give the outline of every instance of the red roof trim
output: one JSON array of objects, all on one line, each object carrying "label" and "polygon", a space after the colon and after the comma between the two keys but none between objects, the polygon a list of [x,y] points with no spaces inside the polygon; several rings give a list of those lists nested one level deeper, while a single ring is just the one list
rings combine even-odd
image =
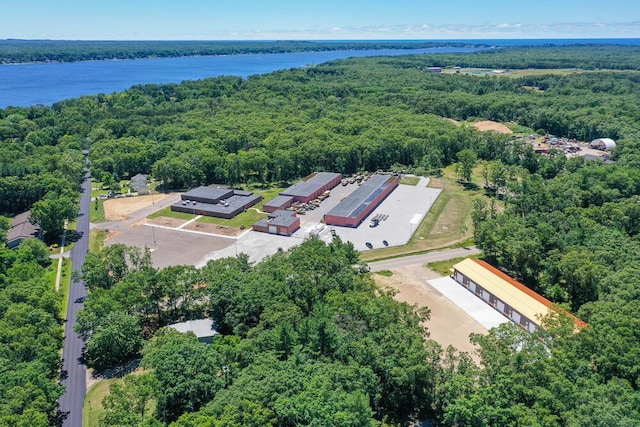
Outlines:
[{"label": "red roof trim", "polygon": [[[508,275],[482,260],[472,258],[472,260],[484,268],[488,270],[505,281],[549,308],[553,306],[552,302],[521,283],[515,280]],[[569,312],[563,309],[560,310],[573,318],[577,327],[582,328],[588,325],[587,324]]]}]

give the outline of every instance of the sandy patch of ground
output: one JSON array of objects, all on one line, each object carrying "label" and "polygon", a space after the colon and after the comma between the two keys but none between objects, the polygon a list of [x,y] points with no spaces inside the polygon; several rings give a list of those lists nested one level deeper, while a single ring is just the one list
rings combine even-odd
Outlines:
[{"label": "sandy patch of ground", "polygon": [[165,217],[161,217],[163,216],[152,219],[146,219],[146,223],[158,225],[168,227],[176,228],[180,226],[186,222],[185,220],[176,218]]},{"label": "sandy patch of ground", "polygon": [[509,134],[514,133],[508,127],[500,123],[492,121],[480,121],[473,124],[473,126],[480,131],[492,131],[500,133]]},{"label": "sandy patch of ground", "polygon": [[230,227],[216,224],[202,223],[198,222],[194,222],[183,228],[189,230],[198,231],[221,235],[228,236],[237,236],[246,231],[235,227]]},{"label": "sandy patch of ground", "polygon": [[469,353],[475,361],[479,360],[475,352],[476,348],[469,341],[469,334],[474,333],[486,334],[488,330],[425,281],[439,277],[438,274],[421,266],[409,266],[393,270],[393,275],[389,277],[373,274],[375,281],[381,286],[394,288],[397,292],[394,298],[399,301],[420,307],[428,307],[431,311],[431,318],[425,325],[430,333],[430,337],[444,347],[451,345],[461,351]]},{"label": "sandy patch of ground", "polygon": [[130,214],[162,200],[170,195],[164,194],[154,194],[152,195],[148,195],[106,200],[103,205],[105,212],[105,217],[107,221],[113,221],[124,220]]}]

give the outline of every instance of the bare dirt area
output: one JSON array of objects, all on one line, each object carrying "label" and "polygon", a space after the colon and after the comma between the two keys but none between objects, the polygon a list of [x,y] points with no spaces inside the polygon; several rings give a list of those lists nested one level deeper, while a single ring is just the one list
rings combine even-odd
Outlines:
[{"label": "bare dirt area", "polygon": [[183,228],[186,230],[198,231],[203,232],[221,235],[228,236],[238,236],[245,231],[239,228],[226,226],[215,224],[202,223],[198,222],[194,222]]},{"label": "bare dirt area", "polygon": [[469,342],[469,334],[474,333],[487,334],[487,329],[426,282],[427,280],[436,278],[441,276],[436,273],[421,266],[408,266],[392,270],[394,275],[387,277],[377,274],[372,275],[378,285],[385,287],[389,287],[397,291],[396,300],[420,307],[428,307],[431,311],[431,319],[424,324],[430,333],[430,337],[444,347],[451,345],[461,351],[469,353],[475,361],[479,360],[475,353],[476,347]]},{"label": "bare dirt area", "polygon": [[473,126],[480,131],[492,131],[500,133],[510,134],[514,132],[506,126],[500,123],[492,121],[480,121],[473,124]]},{"label": "bare dirt area", "polygon": [[168,227],[176,228],[180,226],[186,222],[185,220],[176,218],[164,217],[158,217],[153,219],[146,219],[146,223],[163,226]]},{"label": "bare dirt area", "polygon": [[139,196],[105,200],[104,205],[105,215],[107,221],[114,221],[125,220],[130,214],[160,201],[171,195],[168,194],[155,194],[151,195]]}]

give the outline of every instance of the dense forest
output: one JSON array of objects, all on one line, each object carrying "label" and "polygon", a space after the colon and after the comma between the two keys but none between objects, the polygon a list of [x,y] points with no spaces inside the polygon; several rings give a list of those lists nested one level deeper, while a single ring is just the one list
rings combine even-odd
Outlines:
[{"label": "dense forest", "polygon": [[[41,241],[30,239],[21,244],[17,251],[0,247],[0,426],[41,426],[54,425],[57,420],[57,401],[64,389],[58,383],[62,342],[62,320],[59,315],[61,304],[60,295],[54,291],[51,279],[51,262],[48,249]],[[0,221],[0,238],[4,241],[9,222]]]},{"label": "dense forest", "polygon": [[[244,257],[211,262],[201,271],[189,266],[155,269],[144,251],[114,245],[89,256],[82,273],[91,291],[76,328],[88,339],[86,362],[100,370],[141,355],[145,374],[128,377],[106,400],[105,425],[163,425],[186,426],[401,425],[427,418],[437,425],[632,426],[640,424],[639,245],[640,219],[640,76],[636,71],[640,56],[634,47],[568,48],[529,49],[525,59],[559,67],[614,68],[624,63],[625,71],[596,71],[511,77],[428,73],[428,65],[466,65],[517,69],[518,54],[508,49],[472,54],[415,55],[344,60],[248,78],[224,77],[174,85],[140,85],[121,93],[68,100],[46,107],[0,109],[1,211],[11,214],[38,203],[72,196],[83,166],[81,148],[89,149],[93,174],[123,179],[139,172],[151,173],[168,189],[211,183],[260,184],[292,180],[315,170],[351,172],[402,167],[420,174],[435,173],[471,151],[478,158],[489,198],[474,202],[475,239],[486,259],[557,303],[572,310],[589,325],[577,334],[563,317],[548,318],[546,328],[532,336],[510,324],[471,339],[479,345],[480,362],[429,341],[421,324],[430,314],[393,301],[389,292],[376,288],[369,277],[351,269],[359,258],[353,247],[338,240],[328,245],[315,240],[251,266]],[[479,118],[511,123],[524,132],[548,133],[583,140],[609,136],[617,141],[613,165],[569,159],[557,151],[543,157],[505,135],[478,132],[467,123]],[[210,315],[222,334],[211,346],[161,328],[169,322]],[[9,252],[1,289],[0,312],[5,319],[16,304],[25,304],[23,273],[13,272],[17,252]],[[0,416],[50,418],[58,391],[40,392],[41,409],[2,401]],[[5,364],[6,384],[25,384],[12,362]],[[53,343],[37,354],[56,361]],[[18,270],[38,271],[34,263]],[[15,342],[3,335],[1,343]]]},{"label": "dense forest", "polygon": [[[433,42],[417,41],[413,42],[397,41],[340,41],[332,42],[310,41],[104,41],[22,40],[15,39],[11,40],[0,40],[0,64],[9,64],[31,62],[67,62],[99,60],[129,59],[198,56],[249,54],[347,50],[412,49],[451,46],[461,47],[469,45],[452,41],[446,42]],[[479,43],[473,46],[484,46]]]}]

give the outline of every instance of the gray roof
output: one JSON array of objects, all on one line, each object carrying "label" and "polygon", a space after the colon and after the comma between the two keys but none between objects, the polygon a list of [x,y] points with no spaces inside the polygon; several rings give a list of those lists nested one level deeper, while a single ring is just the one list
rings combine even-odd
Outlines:
[{"label": "gray roof", "polygon": [[289,196],[300,196],[302,197],[309,196],[334,180],[341,177],[340,173],[322,172],[318,172],[311,175],[304,180],[293,185],[279,194]]},{"label": "gray roof", "polygon": [[270,214],[268,218],[264,218],[258,221],[255,225],[262,226],[266,226],[270,225],[277,226],[284,226],[288,227],[292,225],[297,221],[297,217],[295,213],[296,212],[284,210],[277,210]]},{"label": "gray roof", "polygon": [[385,175],[373,175],[352,193],[344,199],[330,211],[326,215],[352,218],[356,217],[382,193],[396,177]]},{"label": "gray roof", "polygon": [[266,206],[279,207],[283,205],[293,201],[293,197],[291,196],[286,196],[280,195],[275,197],[269,201],[263,204],[263,206]]},{"label": "gray roof", "polygon": [[130,182],[130,186],[134,191],[138,191],[143,190],[148,188],[147,185],[148,182],[147,175],[142,174],[138,174],[134,176],[132,176]]},{"label": "gray roof", "polygon": [[182,333],[193,332],[197,338],[205,338],[212,337],[220,333],[214,328],[212,319],[200,319],[196,320],[191,320],[179,323],[172,324],[167,326],[167,327],[175,330]]},{"label": "gray roof", "polygon": [[39,228],[29,222],[29,218],[31,214],[30,210],[20,214],[13,218],[12,225],[10,229],[7,234],[7,244],[11,246],[11,243],[18,241],[21,239],[32,238],[37,237],[39,230]]},{"label": "gray roof", "polygon": [[[202,211],[224,213],[230,214],[239,209],[243,209],[249,203],[254,204],[260,201],[261,196],[250,192],[248,196],[236,195],[232,195],[224,199],[228,205],[224,205],[219,202],[217,203],[210,203],[189,201],[186,205],[182,205],[182,201],[173,204],[172,206],[181,207],[181,206],[188,207],[195,210]],[[226,190],[230,195],[229,190]],[[182,199],[185,201],[188,199]]]},{"label": "gray roof", "polygon": [[232,194],[234,190],[232,190],[227,187],[219,186],[213,187],[209,186],[201,186],[191,190],[187,192],[182,195],[182,199],[186,200],[190,197],[197,197],[204,198],[217,199],[216,200],[224,198]]}]

